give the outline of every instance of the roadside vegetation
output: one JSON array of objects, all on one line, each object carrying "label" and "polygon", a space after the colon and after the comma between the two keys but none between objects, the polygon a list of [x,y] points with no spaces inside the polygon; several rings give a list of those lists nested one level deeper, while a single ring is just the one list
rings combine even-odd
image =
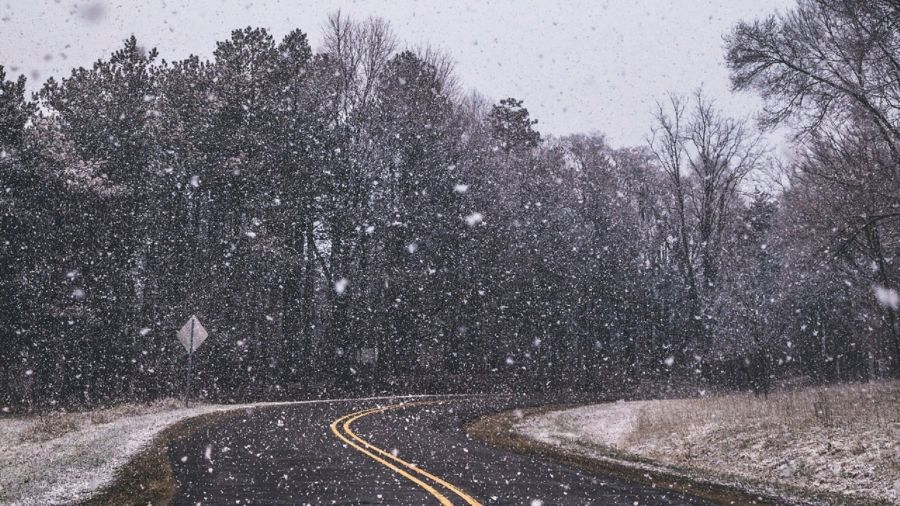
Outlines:
[{"label": "roadside vegetation", "polygon": [[562,451],[590,457],[616,459],[628,467],[657,466],[689,479],[712,480],[777,497],[802,497],[814,502],[871,504],[900,503],[900,381],[876,382],[802,388],[774,393],[766,398],[748,394],[729,394],[696,398],[621,402],[550,411],[526,417],[514,424],[513,430],[531,439],[557,447]]},{"label": "roadside vegetation", "polygon": [[[185,384],[186,357],[173,332],[195,313],[212,336],[196,354],[191,381],[202,398],[223,402],[330,397],[345,393],[634,390],[658,384],[657,394],[680,384],[766,393],[778,381],[804,376],[819,384],[900,376],[900,113],[900,17],[896,1],[802,0],[783,13],[739,23],[726,35],[723,49],[734,90],[762,96],[761,120],[730,117],[703,91],[659,98],[655,116],[648,111],[646,145],[612,148],[601,134],[545,136],[522,100],[469,94],[455,76],[451,57],[438,51],[405,47],[383,19],[354,20],[338,13],[326,20],[321,47],[314,49],[301,29],[277,36],[261,28],[241,28],[216,44],[211,59],[168,60],[132,37],[109,56],[27,92],[26,79],[0,70],[0,406],[10,412],[103,405],[177,396]],[[765,134],[776,126],[792,135],[780,146]]]},{"label": "roadside vegetation", "polygon": [[[167,459],[159,457],[165,455],[165,440],[154,444],[161,433],[172,435],[180,432],[165,431],[184,419],[241,407],[201,405],[185,408],[182,403],[173,399],[164,399],[148,404],[123,404],[115,407],[78,412],[54,411],[39,415],[0,417],[0,499],[1,504],[62,504],[94,497],[133,466],[143,467],[147,477],[164,476],[168,468]],[[147,466],[147,457],[134,460],[137,456],[155,451],[153,470]],[[127,492],[134,495],[142,488],[133,485]],[[135,485],[133,476],[128,483]]]}]

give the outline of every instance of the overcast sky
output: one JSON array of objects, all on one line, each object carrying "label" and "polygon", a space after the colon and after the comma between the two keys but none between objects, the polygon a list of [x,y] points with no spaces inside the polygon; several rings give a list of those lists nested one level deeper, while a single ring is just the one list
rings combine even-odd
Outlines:
[{"label": "overcast sky", "polygon": [[688,92],[701,85],[726,110],[733,115],[751,115],[760,105],[752,95],[731,95],[723,61],[722,36],[737,20],[757,18],[792,6],[795,0],[666,0],[510,1],[455,0],[451,2],[392,0],[344,2],[325,0],[103,0],[0,0],[0,62],[10,75],[25,74],[37,81],[68,74],[73,67],[87,66],[121,46],[122,40],[133,33],[144,46],[159,48],[162,57],[171,61],[195,54],[209,58],[217,41],[226,39],[232,29],[249,25],[265,27],[279,38],[295,27],[308,33],[314,48],[319,48],[322,27],[328,14],[339,9],[354,17],[380,16],[390,21],[398,36],[410,46],[429,44],[448,51],[456,61],[461,83],[495,100],[509,96],[523,99],[544,132],[559,135],[576,132],[603,132],[614,146],[641,144],[646,136],[655,102],[669,91]]}]

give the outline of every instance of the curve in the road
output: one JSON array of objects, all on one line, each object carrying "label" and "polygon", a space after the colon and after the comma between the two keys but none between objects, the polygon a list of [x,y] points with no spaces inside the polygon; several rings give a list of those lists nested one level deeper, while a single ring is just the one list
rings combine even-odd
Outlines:
[{"label": "curve in the road", "polygon": [[[466,424],[485,415],[533,405],[585,402],[584,398],[554,396],[550,399],[538,397],[463,397],[456,403],[446,397],[429,399],[443,403],[420,405],[414,402],[393,408],[405,399],[346,400],[276,406],[240,412],[170,442],[165,452],[175,484],[170,503],[174,506],[205,504],[266,504],[286,506],[324,504],[352,506],[367,504],[418,505],[429,504],[471,506],[453,491],[421,472],[449,482],[481,502],[500,506],[530,504],[628,506],[634,505],[703,506],[722,503],[669,490],[665,479],[642,483],[607,475],[603,470],[592,472],[550,460],[487,445],[465,433]],[[409,465],[396,461],[390,451],[396,447],[404,450],[396,455]],[[434,490],[448,502],[441,502],[430,490]],[[376,446],[392,456],[373,450]],[[421,487],[415,479],[431,488]]]},{"label": "curve in the road", "polygon": [[347,414],[333,421],[330,425],[331,431],[343,442],[354,449],[403,476],[428,492],[433,496],[444,506],[452,506],[453,504],[447,497],[430,484],[393,464],[389,460],[405,468],[421,477],[439,485],[452,492],[471,506],[482,506],[480,502],[457,487],[425,470],[386,451],[374,445],[357,435],[351,428],[351,424],[360,418],[394,409],[398,409],[415,405],[432,404],[439,403],[440,401],[430,402],[402,403],[358,411]]}]

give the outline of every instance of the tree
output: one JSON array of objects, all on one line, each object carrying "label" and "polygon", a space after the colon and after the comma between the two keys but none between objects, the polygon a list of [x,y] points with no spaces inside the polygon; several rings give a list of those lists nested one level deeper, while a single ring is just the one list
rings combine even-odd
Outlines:
[{"label": "tree", "polygon": [[740,22],[726,38],[727,59],[735,90],[755,89],[760,92],[767,103],[765,119],[767,124],[777,124],[791,116],[798,118],[802,127],[801,133],[809,133],[831,125],[840,125],[848,117],[858,112],[864,114],[888,144],[895,159],[899,161],[896,144],[900,141],[900,113],[897,105],[900,98],[900,84],[895,77],[900,68],[900,24],[897,4],[889,0],[861,2],[850,0],[801,0],[795,9],[751,23]]},{"label": "tree", "polygon": [[30,176],[24,163],[26,126],[36,112],[36,106],[25,98],[25,79],[23,75],[14,81],[7,81],[5,69],[0,65],[0,188],[3,192],[0,198],[0,235],[5,239],[0,242],[0,289],[6,295],[0,299],[0,340],[6,349],[5,353],[0,354],[0,369],[7,372],[3,384],[9,386],[0,390],[0,399],[21,401],[25,381],[29,381],[23,374],[28,367],[25,356],[29,342],[23,332],[29,313],[25,296],[29,287],[21,285],[25,274],[38,258],[39,252],[35,250],[35,245],[26,240],[38,225],[32,200],[28,192],[32,189]]},{"label": "tree", "polygon": [[[712,351],[722,368],[732,367],[737,363],[746,376],[747,382],[757,394],[762,393],[767,395],[772,381],[772,366],[775,358],[786,349],[782,340],[786,332],[776,324],[780,315],[776,308],[785,303],[779,290],[779,278],[782,274],[773,246],[778,207],[771,195],[757,191],[748,204],[739,214],[734,234],[729,238],[727,247],[731,258],[726,262],[715,298],[711,302],[710,311],[713,315],[715,338]],[[715,373],[718,380],[732,385],[745,383],[734,377],[734,370],[720,370]]]},{"label": "tree", "polygon": [[687,356],[689,347],[698,357],[709,345],[709,332],[705,329],[706,305],[715,292],[725,246],[734,223],[741,184],[748,174],[762,167],[763,155],[759,138],[744,121],[724,117],[698,90],[693,97],[693,109],[688,112],[688,102],[679,96],[671,96],[669,109],[659,106],[649,146],[666,178],[670,199],[670,235],[667,240],[676,260],[686,290],[690,317],[694,323],[689,325],[686,336],[678,351],[682,359]]},{"label": "tree", "polygon": [[[896,290],[897,278],[885,253],[895,244],[900,190],[900,151],[900,84],[895,77],[900,70],[900,26],[897,3],[885,0],[858,2],[847,0],[802,0],[795,9],[760,22],[739,24],[726,39],[733,86],[739,90],[754,89],[761,93],[767,104],[765,121],[772,126],[791,118],[796,119],[807,148],[798,164],[798,178],[809,182],[812,202],[840,194],[845,206],[827,209],[840,246],[825,249],[824,254],[835,257],[859,246],[874,263],[880,289],[889,291]],[[900,374],[900,318],[895,307],[886,306],[885,327],[892,337],[894,370]],[[835,235],[823,229],[824,235]]]},{"label": "tree", "polygon": [[61,278],[65,272],[77,272],[85,297],[75,303],[93,317],[80,318],[62,317],[78,324],[61,334],[83,333],[84,338],[100,339],[110,333],[125,335],[103,347],[107,353],[99,354],[100,347],[88,346],[98,354],[86,362],[82,377],[92,378],[101,370],[110,371],[117,380],[102,390],[87,394],[101,397],[114,397],[137,389],[138,369],[142,366],[139,331],[146,324],[148,305],[146,288],[152,272],[152,242],[148,241],[153,225],[158,146],[153,142],[159,116],[155,107],[155,50],[145,51],[132,36],[107,60],[100,60],[89,69],[78,69],[58,83],[51,78],[41,89],[39,97],[50,118],[46,134],[51,136],[49,147],[56,143],[66,147],[65,157],[51,151],[41,162],[50,170],[69,171],[73,162],[83,168],[90,168],[102,182],[115,190],[100,193],[101,199],[83,215],[82,244],[93,242],[98,245],[99,255],[72,255],[66,264],[58,263],[51,267]]},{"label": "tree", "polygon": [[493,135],[502,150],[507,153],[518,148],[532,148],[537,147],[541,140],[540,133],[532,129],[538,120],[530,118],[528,110],[523,106],[523,102],[514,98],[505,98],[492,108],[489,118]]}]

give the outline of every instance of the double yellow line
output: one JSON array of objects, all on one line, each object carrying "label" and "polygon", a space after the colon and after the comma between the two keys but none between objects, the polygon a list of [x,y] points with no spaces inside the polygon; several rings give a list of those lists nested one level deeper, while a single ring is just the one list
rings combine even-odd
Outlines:
[{"label": "double yellow line", "polygon": [[452,502],[431,483],[450,491],[471,506],[483,506],[478,501],[455,486],[413,464],[399,458],[393,454],[373,445],[353,432],[351,425],[354,421],[366,416],[386,411],[415,405],[432,404],[440,401],[403,403],[357,411],[343,416],[333,421],[330,425],[331,431],[344,443],[411,481],[432,495],[444,506],[453,506]]}]

